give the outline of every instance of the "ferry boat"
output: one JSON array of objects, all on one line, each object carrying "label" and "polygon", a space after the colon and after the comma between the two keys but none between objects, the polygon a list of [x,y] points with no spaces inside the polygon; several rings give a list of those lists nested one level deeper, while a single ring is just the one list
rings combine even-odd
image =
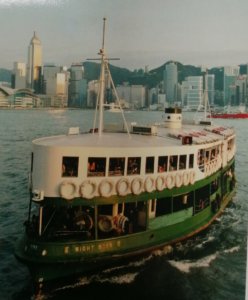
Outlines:
[{"label": "ferry boat", "polygon": [[246,108],[244,105],[240,105],[236,111],[234,110],[232,111],[230,106],[228,106],[226,111],[222,112],[216,112],[210,113],[212,114],[207,117],[211,118],[215,118],[228,119],[247,119],[248,117],[248,111],[247,113]]},{"label": "ferry boat", "polygon": [[[224,210],[235,192],[235,155],[236,149],[234,128],[211,124],[210,120],[189,124],[184,124],[180,107],[166,108],[163,118],[153,125],[132,123],[128,125],[124,118],[119,128],[108,127],[104,122],[104,93],[105,73],[109,72],[108,61],[105,51],[104,42],[99,53],[101,57],[100,91],[93,128],[89,132],[81,133],[78,128],[70,128],[68,134],[34,139],[31,159],[30,190],[29,208],[23,237],[18,241],[15,252],[16,257],[28,267],[34,280],[38,283],[73,275],[87,273],[120,261],[148,253],[158,248],[169,247],[194,235],[207,228]],[[103,36],[105,32],[105,18]]]}]

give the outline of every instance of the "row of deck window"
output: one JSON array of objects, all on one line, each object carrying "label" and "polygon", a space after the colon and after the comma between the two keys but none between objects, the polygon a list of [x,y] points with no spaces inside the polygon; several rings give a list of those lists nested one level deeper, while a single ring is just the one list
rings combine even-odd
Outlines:
[{"label": "row of deck window", "polygon": [[[108,171],[106,175],[107,165],[107,157],[88,157],[87,177],[100,176],[114,176],[133,175],[141,173],[141,157],[113,157],[109,158],[108,165]],[[164,172],[176,170],[183,170],[194,167],[194,154],[190,154],[189,156],[185,155],[159,156],[158,159],[157,170],[155,164],[155,156],[150,156],[146,157],[145,168],[145,174],[153,174],[155,171],[159,173]],[[64,156],[62,159],[62,177],[78,177],[79,157],[72,157]]]}]

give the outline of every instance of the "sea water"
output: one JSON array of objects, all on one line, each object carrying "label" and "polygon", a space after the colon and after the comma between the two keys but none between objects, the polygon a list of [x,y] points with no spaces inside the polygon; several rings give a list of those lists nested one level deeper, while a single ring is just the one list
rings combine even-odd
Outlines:
[{"label": "sea water", "polygon": [[[178,244],[170,258],[167,257],[167,249],[155,251],[149,255],[126,264],[121,264],[113,268],[107,269],[89,276],[80,276],[72,281],[61,282],[40,290],[34,290],[31,281],[27,268],[14,258],[14,247],[17,240],[23,233],[23,223],[27,216],[29,199],[28,184],[28,174],[30,169],[31,141],[40,137],[67,133],[69,127],[75,127],[79,126],[81,131],[87,131],[93,127],[94,111],[88,110],[0,110],[0,259],[0,299],[98,299],[100,294],[102,299],[176,299],[241,300],[245,299],[246,255],[246,248],[248,205],[247,197],[248,191],[248,157],[247,153],[248,141],[248,120],[215,120],[215,123],[234,127],[237,132],[236,174],[238,182],[238,188],[232,202],[221,217],[215,221],[207,231],[189,240],[184,244]],[[161,121],[162,112],[133,111],[125,114],[127,122],[139,122],[145,124]],[[120,114],[106,112],[105,118],[112,123],[121,118]],[[185,113],[184,118],[193,117]]]}]

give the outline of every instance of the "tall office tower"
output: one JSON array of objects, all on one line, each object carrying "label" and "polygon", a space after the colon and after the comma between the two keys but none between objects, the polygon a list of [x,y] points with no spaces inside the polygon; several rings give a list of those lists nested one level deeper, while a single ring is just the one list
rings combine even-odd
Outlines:
[{"label": "tall office tower", "polygon": [[214,105],[214,101],[215,87],[215,75],[213,74],[206,74],[205,77],[205,89],[208,93],[208,97],[209,105]]},{"label": "tall office tower", "polygon": [[224,105],[234,105],[236,101],[236,87],[235,82],[239,74],[240,67],[238,66],[228,66],[224,67]]},{"label": "tall office tower", "polygon": [[164,83],[166,96],[167,102],[171,105],[173,105],[176,101],[177,103],[177,93],[178,77],[178,73],[177,66],[174,62],[170,62],[172,63],[167,64],[164,73]]},{"label": "tall office tower", "polygon": [[26,64],[21,62],[14,62],[12,74],[12,88],[18,89],[25,88],[26,86]]},{"label": "tall office tower", "polygon": [[30,44],[28,48],[28,52],[27,73],[27,87],[33,89],[37,93],[39,93],[41,88],[41,80],[42,60],[42,50],[41,43],[35,32],[30,42]]},{"label": "tall office tower", "polygon": [[201,76],[190,76],[186,78],[186,79],[188,83],[187,103],[187,105],[190,109],[197,110],[202,104],[203,106],[203,77]]},{"label": "tall office tower", "polygon": [[69,106],[72,107],[86,107],[87,105],[87,82],[84,78],[84,68],[82,64],[80,63],[76,63],[71,65],[70,71],[69,90]]},{"label": "tall office tower", "polygon": [[53,64],[49,64],[44,66],[43,71],[43,93],[47,95],[52,97],[53,101],[51,101],[51,105],[54,106],[60,107],[64,107],[68,105],[68,89],[69,73],[66,69],[62,67],[56,66]]},{"label": "tall office tower", "polygon": [[241,75],[239,76],[238,76],[235,83],[236,89],[236,103],[233,104],[235,105],[242,105],[246,104],[247,100],[247,90],[248,76],[246,75]]}]

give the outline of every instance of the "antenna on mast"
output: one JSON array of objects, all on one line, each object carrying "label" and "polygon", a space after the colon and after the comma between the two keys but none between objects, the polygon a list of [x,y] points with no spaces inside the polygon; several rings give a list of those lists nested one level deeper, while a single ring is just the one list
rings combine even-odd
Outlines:
[{"label": "antenna on mast", "polygon": [[96,110],[94,119],[93,130],[93,135],[96,130],[96,126],[97,110],[99,106],[98,132],[100,136],[101,136],[103,129],[103,118],[105,87],[105,77],[106,73],[109,77],[109,79],[111,84],[120,109],[126,130],[128,134],[129,135],[130,135],[127,123],[125,119],[123,111],[121,107],[120,101],[115,87],[113,81],[108,64],[109,60],[119,60],[119,58],[107,58],[105,54],[105,39],[106,23],[106,19],[104,16],[103,21],[103,28],[102,47],[98,53],[101,57],[102,58],[94,59],[86,59],[89,60],[101,60],[101,67],[99,83],[99,88],[97,97]]}]

